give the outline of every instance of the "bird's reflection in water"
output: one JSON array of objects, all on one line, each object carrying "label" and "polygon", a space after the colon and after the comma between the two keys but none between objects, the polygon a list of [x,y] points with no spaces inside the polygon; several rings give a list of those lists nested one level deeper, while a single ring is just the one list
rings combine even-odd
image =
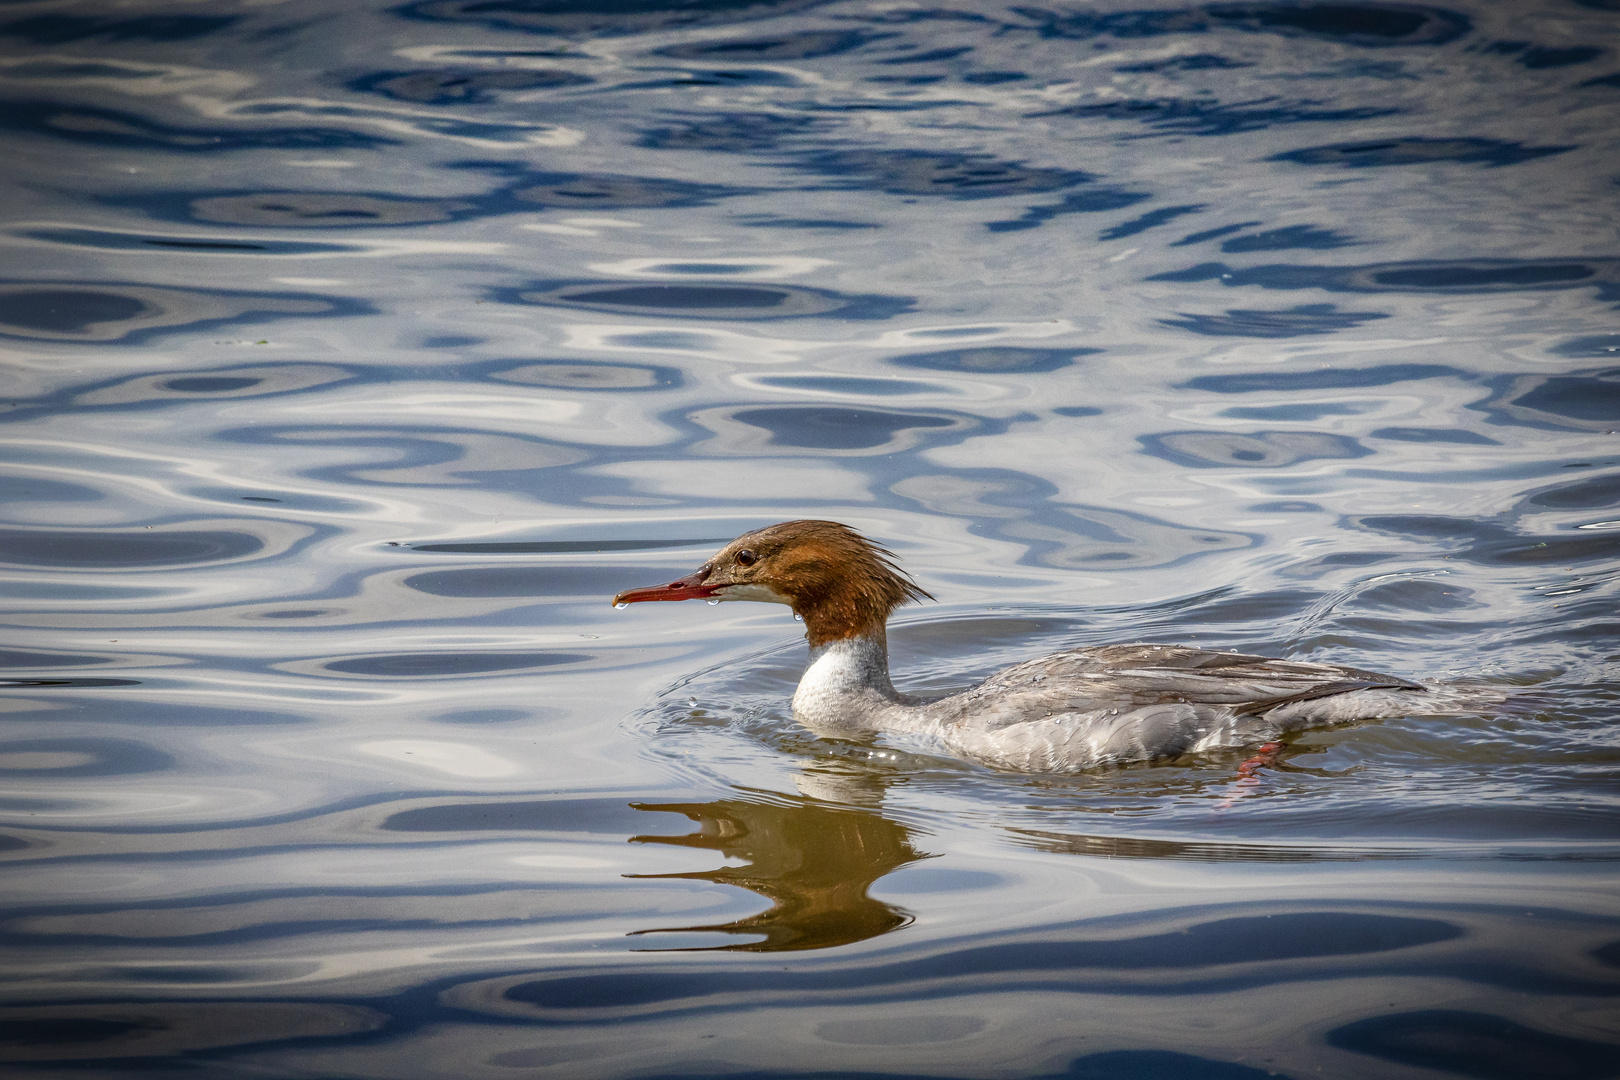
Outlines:
[{"label": "bird's reflection in water", "polygon": [[[913,920],[910,912],[870,897],[867,890],[877,879],[902,866],[928,856],[913,848],[909,829],[873,810],[850,806],[848,802],[868,802],[870,793],[839,791],[839,804],[760,791],[751,798],[727,799],[704,803],[632,804],[636,809],[682,814],[700,826],[696,833],[677,836],[635,836],[630,842],[667,844],[713,850],[746,864],[682,873],[630,876],[703,880],[745,888],[773,902],[769,910],[724,924],[645,930],[637,934],[711,932],[764,938],[716,946],[714,950],[764,952],[810,950],[854,943],[896,930]],[[821,794],[829,778],[817,778],[814,786]]]}]

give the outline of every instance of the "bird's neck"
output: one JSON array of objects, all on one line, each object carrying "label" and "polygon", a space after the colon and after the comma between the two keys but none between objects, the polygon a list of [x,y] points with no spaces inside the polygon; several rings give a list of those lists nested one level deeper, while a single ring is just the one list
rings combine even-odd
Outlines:
[{"label": "bird's neck", "polygon": [[813,572],[793,577],[791,570],[779,591],[793,598],[794,612],[803,618],[812,652],[830,644],[849,639],[876,637],[880,653],[884,648],[884,628],[890,612],[900,602],[895,593],[894,574],[879,564],[857,561],[835,562],[825,560],[813,564]]},{"label": "bird's neck", "polygon": [[885,630],[880,622],[858,634],[811,646],[809,664],[794,695],[793,706],[795,717],[812,729],[829,733],[870,731],[874,729],[878,713],[906,701],[894,689],[889,673]]}]

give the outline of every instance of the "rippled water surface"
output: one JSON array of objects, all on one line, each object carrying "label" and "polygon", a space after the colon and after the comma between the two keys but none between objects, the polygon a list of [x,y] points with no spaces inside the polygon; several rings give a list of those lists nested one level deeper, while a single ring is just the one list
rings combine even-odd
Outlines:
[{"label": "rippled water surface", "polygon": [[[412,1078],[761,1076],[1594,1080],[1620,1075],[1619,589],[1620,533],[1620,27],[1615,0],[1227,3],[1130,9],[1125,3],[421,0],[400,4],[13,0],[0,6],[4,209],[0,709],[0,1052],[10,1076]],[[797,516],[844,520],[889,545],[939,602],[903,610],[890,634],[900,685],[943,692],[1045,650],[1112,641],[1186,642],[1500,686],[1509,704],[1481,715],[1402,718],[1310,733],[1250,777],[1241,752],[1065,777],[1015,776],[893,745],[816,740],[787,711],[805,647],[787,610],[765,604],[608,606],[614,591],[679,577],[741,530]]]}]

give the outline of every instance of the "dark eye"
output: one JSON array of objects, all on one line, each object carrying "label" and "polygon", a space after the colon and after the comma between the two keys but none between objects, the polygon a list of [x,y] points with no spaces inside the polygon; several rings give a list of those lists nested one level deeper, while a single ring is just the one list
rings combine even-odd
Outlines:
[{"label": "dark eye", "polygon": [[737,564],[745,567],[753,565],[757,561],[757,557],[752,551],[744,549],[736,553],[735,560]]}]

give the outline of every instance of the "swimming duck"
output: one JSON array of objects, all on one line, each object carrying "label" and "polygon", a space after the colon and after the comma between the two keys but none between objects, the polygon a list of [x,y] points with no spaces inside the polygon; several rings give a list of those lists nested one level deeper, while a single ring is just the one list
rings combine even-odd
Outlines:
[{"label": "swimming duck", "polygon": [[612,601],[617,608],[636,602],[706,599],[712,602],[747,600],[788,605],[805,623],[810,662],[791,701],[795,718],[819,735],[858,738],[886,732],[1004,770],[1038,773],[1074,772],[1107,765],[1162,759],[1219,748],[1255,746],[1307,728],[1356,720],[1448,711],[1457,695],[1393,676],[1343,666],[1276,659],[1176,645],[1120,644],[1070,649],[1009,667],[969,689],[934,700],[899,693],[888,671],[886,624],[891,611],[908,602],[932,598],[896,565],[893,554],[837,521],[799,520],[776,524],[738,536],[690,575],[668,584],[620,592]]}]

